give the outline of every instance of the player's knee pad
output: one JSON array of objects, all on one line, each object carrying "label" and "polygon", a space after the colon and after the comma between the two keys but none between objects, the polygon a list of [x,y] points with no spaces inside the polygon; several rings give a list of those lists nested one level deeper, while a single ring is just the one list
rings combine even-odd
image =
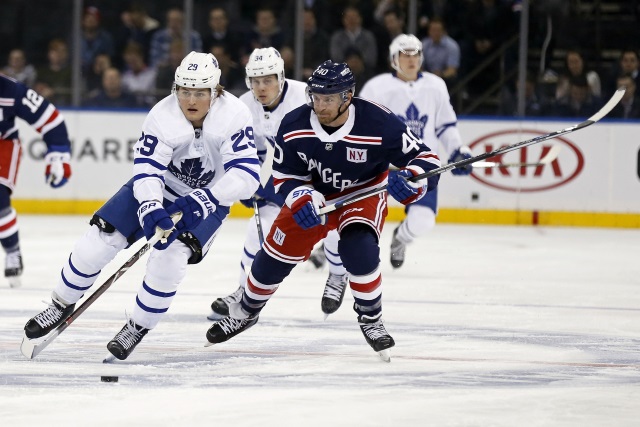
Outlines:
[{"label": "player's knee pad", "polygon": [[428,207],[419,205],[411,205],[408,211],[405,221],[411,235],[416,237],[424,235],[429,231],[434,228],[436,221],[436,215],[434,211]]},{"label": "player's knee pad", "polygon": [[192,252],[190,248],[180,241],[176,241],[163,250],[153,250],[150,255],[147,265],[145,277],[145,282],[149,284],[152,288],[162,292],[176,291],[178,284],[185,278],[187,265]]},{"label": "player's knee pad", "polygon": [[297,264],[292,264],[283,262],[276,259],[267,254],[263,249],[257,253],[252,265],[251,273],[255,279],[261,283],[268,284],[279,284],[286,278]]},{"label": "player's knee pad", "polygon": [[338,246],[340,256],[344,266],[349,273],[356,275],[365,275],[370,273],[378,267],[380,250],[376,233],[370,226],[359,223],[355,223],[349,225],[342,230]]},{"label": "player's knee pad", "polygon": [[92,274],[102,269],[106,264],[112,260],[119,251],[127,247],[127,238],[116,230],[110,233],[106,232],[94,225],[92,225],[82,238],[78,240],[75,245],[71,255],[72,261],[74,265],[87,274]]}]

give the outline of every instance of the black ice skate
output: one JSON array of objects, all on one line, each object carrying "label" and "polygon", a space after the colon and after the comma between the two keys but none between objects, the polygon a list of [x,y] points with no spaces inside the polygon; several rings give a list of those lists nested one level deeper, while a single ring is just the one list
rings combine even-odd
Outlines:
[{"label": "black ice skate", "polygon": [[142,339],[150,330],[136,324],[132,319],[128,319],[128,321],[118,334],[107,344],[107,348],[114,357],[120,360],[125,360],[132,352]]},{"label": "black ice skate", "polygon": [[325,316],[325,321],[329,314],[336,312],[341,305],[348,282],[348,278],[346,274],[340,275],[330,273],[325,285],[323,296],[321,302],[321,308]]},{"label": "black ice skate", "polygon": [[314,266],[317,269],[321,269],[324,265],[326,262],[326,255],[324,249],[324,244],[321,244],[320,246],[311,253],[309,260]]},{"label": "black ice skate", "polygon": [[399,268],[403,265],[405,258],[406,245],[396,238],[399,229],[399,225],[395,230],[394,228],[393,236],[390,248],[390,261],[394,269],[395,268]]},{"label": "black ice skate", "polygon": [[258,320],[258,314],[250,316],[241,309],[239,303],[233,303],[230,309],[230,315],[215,323],[210,327],[206,334],[208,342],[205,346],[208,346],[226,341],[256,324]]},{"label": "black ice skate", "polygon": [[23,266],[21,252],[18,250],[6,253],[4,275],[8,280],[11,288],[21,287],[21,282],[20,277],[23,271]]},{"label": "black ice skate", "polygon": [[389,335],[384,326],[381,317],[381,313],[374,317],[363,315],[358,316],[358,320],[362,332],[367,342],[379,355],[383,361],[390,362],[390,351],[389,349],[395,345],[393,338]]},{"label": "black ice skate", "polygon": [[64,322],[73,312],[75,304],[65,304],[56,294],[52,294],[52,301],[46,309],[29,320],[24,327],[25,335],[28,339],[34,339],[42,337],[48,334],[54,329]]},{"label": "black ice skate", "polygon": [[207,320],[217,321],[229,316],[229,304],[240,302],[243,294],[243,288],[241,285],[238,289],[231,294],[225,297],[216,299],[211,305],[212,312],[207,316]]}]

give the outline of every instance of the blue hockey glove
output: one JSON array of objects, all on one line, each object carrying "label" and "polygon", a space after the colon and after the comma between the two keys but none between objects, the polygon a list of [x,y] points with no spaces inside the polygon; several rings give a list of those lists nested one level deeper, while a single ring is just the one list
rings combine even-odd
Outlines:
[{"label": "blue hockey glove", "polygon": [[293,190],[287,197],[285,201],[286,205],[290,208],[293,213],[293,218],[300,227],[305,230],[325,223],[326,216],[319,216],[316,210],[325,205],[325,200],[323,195],[315,190],[305,186],[300,186]]},{"label": "blue hockey glove", "polygon": [[172,205],[167,207],[167,212],[171,215],[179,210],[183,214],[181,220],[175,225],[180,231],[191,230],[198,226],[207,216],[214,213],[220,204],[218,200],[213,195],[209,189],[205,188],[200,188],[194,190],[182,197],[177,198]]},{"label": "blue hockey glove", "polygon": [[[449,158],[448,163],[452,163],[468,159],[472,157],[470,150],[467,146],[462,146],[455,150]],[[471,174],[473,169],[472,164],[468,164],[468,165],[452,169],[451,173],[458,176],[467,175]]]},{"label": "blue hockey glove", "polygon": [[53,188],[58,188],[67,183],[71,175],[71,167],[69,163],[70,159],[70,153],[67,151],[56,151],[59,150],[68,150],[68,147],[58,147],[52,146],[44,157],[45,163],[45,182]]},{"label": "blue hockey glove", "polygon": [[414,175],[413,171],[406,169],[401,169],[397,171],[390,171],[388,178],[388,185],[387,189],[389,194],[396,200],[404,205],[407,205],[421,199],[426,193],[427,187],[426,180],[424,184],[408,181],[408,179],[413,177]]},{"label": "blue hockey glove", "polygon": [[178,236],[178,231],[174,226],[169,214],[163,207],[162,203],[157,200],[152,200],[141,203],[137,213],[146,238],[149,240],[155,235],[158,228],[164,231],[161,242],[160,240],[153,247],[160,250],[166,249]]}]

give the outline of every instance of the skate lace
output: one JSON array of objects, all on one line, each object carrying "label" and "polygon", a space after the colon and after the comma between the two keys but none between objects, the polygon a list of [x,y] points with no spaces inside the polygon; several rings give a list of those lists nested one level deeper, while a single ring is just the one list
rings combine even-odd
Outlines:
[{"label": "skate lace", "polygon": [[43,301],[46,304],[48,304],[48,308],[43,311],[35,316],[34,319],[43,329],[51,325],[60,320],[63,312],[56,306],[52,303],[50,303]]},{"label": "skate lace", "polygon": [[231,333],[243,327],[246,321],[245,319],[235,319],[230,317],[226,317],[226,318],[219,322],[219,325],[225,334],[229,335]]},{"label": "skate lace", "polygon": [[115,340],[119,342],[125,349],[128,349],[134,345],[139,339],[142,331],[137,329],[129,320],[124,328],[116,335]]},{"label": "skate lace", "polygon": [[388,334],[384,327],[384,326],[380,320],[376,321],[376,322],[368,324],[361,324],[362,330],[367,336],[373,340],[375,340],[379,338],[388,336]]},{"label": "skate lace", "polygon": [[229,295],[221,299],[228,305],[232,303],[234,303],[239,302],[242,296],[244,289],[240,286],[236,291]]},{"label": "skate lace", "polygon": [[13,252],[7,253],[5,261],[5,269],[21,269],[22,267],[21,254],[18,250]]},{"label": "skate lace", "polygon": [[323,297],[327,297],[335,300],[339,300],[343,292],[346,285],[346,275],[330,274],[325,285]]}]

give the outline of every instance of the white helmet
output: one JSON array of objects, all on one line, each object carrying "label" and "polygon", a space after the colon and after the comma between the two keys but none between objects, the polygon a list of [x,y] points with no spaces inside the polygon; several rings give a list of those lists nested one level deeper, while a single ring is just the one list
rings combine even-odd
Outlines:
[{"label": "white helmet", "polygon": [[398,57],[400,52],[409,55],[414,55],[419,54],[421,66],[423,62],[423,57],[422,44],[418,38],[411,34],[401,34],[394,38],[389,47],[389,58],[392,68],[401,73],[403,73],[399,66]]},{"label": "white helmet", "polygon": [[210,53],[203,53],[192,51],[185,57],[175,71],[174,86],[189,88],[209,88],[212,92],[212,98],[216,87],[219,83],[221,74],[217,59]]},{"label": "white helmet", "polygon": [[283,90],[285,81],[284,72],[284,61],[278,51],[272,47],[266,48],[256,48],[251,54],[246,66],[246,82],[247,88],[252,90],[250,77],[257,77],[276,74],[279,83],[280,93]]}]

